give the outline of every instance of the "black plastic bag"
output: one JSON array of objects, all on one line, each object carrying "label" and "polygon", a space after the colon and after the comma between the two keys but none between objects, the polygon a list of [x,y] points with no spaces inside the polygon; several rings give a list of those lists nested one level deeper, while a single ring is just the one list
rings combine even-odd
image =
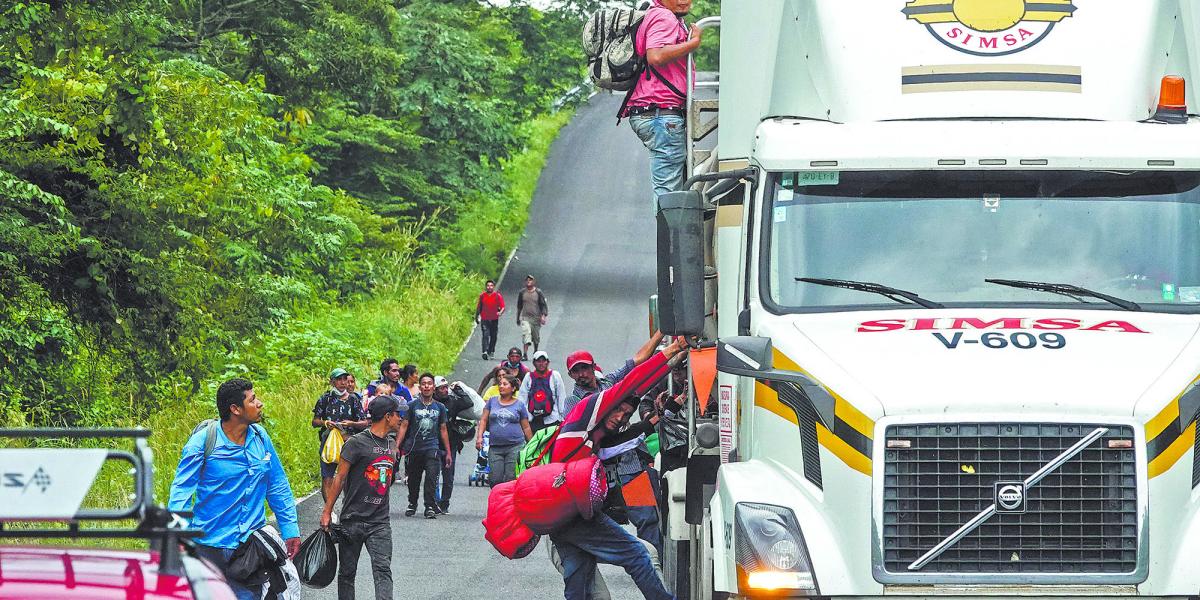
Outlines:
[{"label": "black plastic bag", "polygon": [[301,582],[306,586],[319,589],[327,587],[334,579],[337,573],[338,559],[337,550],[332,537],[330,533],[322,529],[318,529],[304,541],[293,562]]}]

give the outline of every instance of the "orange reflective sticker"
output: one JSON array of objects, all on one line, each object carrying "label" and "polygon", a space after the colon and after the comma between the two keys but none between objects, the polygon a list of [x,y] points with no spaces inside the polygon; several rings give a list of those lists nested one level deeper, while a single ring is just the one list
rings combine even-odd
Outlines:
[{"label": "orange reflective sticker", "polygon": [[689,352],[689,360],[691,367],[693,384],[701,415],[705,414],[708,402],[716,377],[716,347],[693,349]]},{"label": "orange reflective sticker", "polygon": [[621,490],[626,506],[637,507],[657,506],[657,501],[650,481],[648,472],[643,471],[642,473],[622,486]]}]

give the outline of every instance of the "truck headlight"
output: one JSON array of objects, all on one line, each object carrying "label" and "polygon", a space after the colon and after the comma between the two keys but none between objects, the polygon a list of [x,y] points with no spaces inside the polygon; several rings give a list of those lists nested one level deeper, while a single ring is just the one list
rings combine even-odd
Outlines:
[{"label": "truck headlight", "polygon": [[773,505],[753,503],[737,503],[734,510],[735,532],[735,551],[739,588],[744,592],[750,592],[786,595],[797,593],[816,592],[816,583],[811,564],[796,517],[790,509]]}]

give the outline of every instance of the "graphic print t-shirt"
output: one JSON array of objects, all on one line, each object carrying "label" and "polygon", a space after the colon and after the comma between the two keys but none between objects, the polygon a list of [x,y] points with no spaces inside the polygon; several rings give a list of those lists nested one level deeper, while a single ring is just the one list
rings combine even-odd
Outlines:
[{"label": "graphic print t-shirt", "polygon": [[341,459],[349,463],[349,472],[345,483],[341,521],[379,523],[388,521],[389,502],[388,489],[395,475],[394,440],[390,437],[380,438],[367,429],[347,439],[342,449]]},{"label": "graphic print t-shirt", "polygon": [[516,401],[506,406],[501,404],[499,396],[488,398],[487,409],[489,411],[488,426],[491,447],[502,447],[513,446],[525,441],[524,433],[520,424],[521,420],[528,420],[530,417],[527,406],[523,402]]},{"label": "graphic print t-shirt", "polygon": [[436,400],[427,406],[419,399],[410,403],[406,417],[408,424],[404,448],[409,453],[432,453],[441,449],[440,434],[441,426],[447,423],[448,412],[445,406]]}]

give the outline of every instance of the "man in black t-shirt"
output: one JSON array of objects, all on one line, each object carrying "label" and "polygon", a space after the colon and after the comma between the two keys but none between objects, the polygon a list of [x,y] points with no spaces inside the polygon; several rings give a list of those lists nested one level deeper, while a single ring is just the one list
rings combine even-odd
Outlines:
[{"label": "man in black t-shirt", "polygon": [[391,571],[392,545],[389,517],[389,489],[396,477],[397,461],[395,442],[389,434],[397,432],[401,423],[400,406],[394,397],[380,395],[369,404],[370,428],[345,440],[331,492],[327,499],[320,521],[321,528],[329,529],[333,506],[338,495],[345,489],[339,531],[340,561],[338,576],[338,599],[354,598],[354,582],[361,551],[364,544],[370,557],[377,600],[393,598],[393,583]]}]

